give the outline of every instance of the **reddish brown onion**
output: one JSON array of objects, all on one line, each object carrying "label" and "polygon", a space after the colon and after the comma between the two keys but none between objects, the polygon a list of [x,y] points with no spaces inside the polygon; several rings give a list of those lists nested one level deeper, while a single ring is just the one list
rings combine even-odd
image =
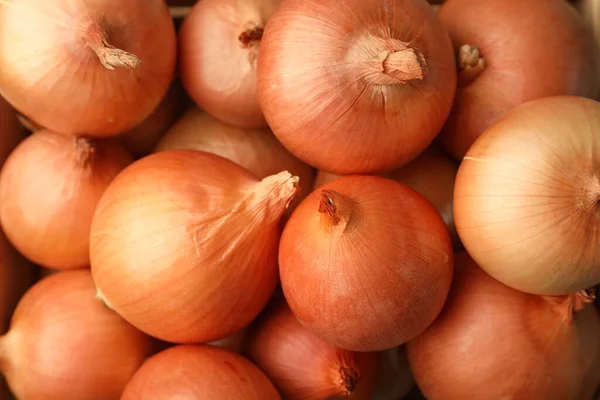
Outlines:
[{"label": "reddish brown onion", "polygon": [[0,369],[6,378],[13,392],[19,400],[88,399],[118,399],[130,378],[153,349],[153,341],[127,323],[96,299],[94,284],[89,270],[67,271],[41,280],[29,290],[21,300],[13,317],[9,332],[0,338]]},{"label": "reddish brown onion", "polygon": [[0,93],[22,113],[46,128],[63,133],[94,136],[109,136],[130,130],[153,112],[166,92],[173,78],[176,59],[176,40],[174,26],[165,2],[160,0],[0,0],[0,61],[2,72],[0,76]]},{"label": "reddish brown onion", "polygon": [[153,154],[135,162],[114,180],[103,196],[94,216],[91,237],[91,269],[102,298],[124,318],[143,331],[162,340],[180,343],[202,343],[219,339],[238,331],[249,324],[267,303],[277,284],[277,250],[281,230],[280,219],[297,191],[297,178],[285,172],[259,180],[240,166],[219,156],[194,150],[171,150]]},{"label": "reddish brown onion", "polygon": [[303,325],[322,338],[339,347],[359,351],[378,351],[398,346],[419,334],[433,321],[442,308],[449,289],[452,275],[452,244],[446,228],[438,212],[429,201],[409,187],[391,180],[374,176],[347,176],[332,181],[309,195],[297,208],[286,225],[281,240],[279,256],[281,284],[290,308]]},{"label": "reddish brown onion", "polygon": [[555,400],[590,400],[600,380],[600,318],[595,307],[584,305],[592,299],[581,293],[557,297],[539,297],[514,290],[493,279],[478,267],[466,252],[456,256],[456,277],[444,310],[436,320],[424,333],[408,344],[408,356],[416,381],[427,399],[460,400],[478,400],[501,399],[524,400],[536,399]]},{"label": "reddish brown onion", "polygon": [[263,31],[267,21],[279,4],[281,0],[201,0],[192,10],[183,23],[180,33],[180,76],[187,91],[197,104],[201,108],[213,116],[229,124],[246,127],[261,127],[266,125],[257,97],[256,86],[256,62]]},{"label": "reddish brown onion", "polygon": [[448,35],[429,4],[421,0],[307,0],[283,2],[266,26],[259,56],[258,81],[259,99],[266,118],[275,134],[290,151],[304,161],[320,169],[342,174],[376,172],[396,169],[418,156],[433,140],[441,128],[450,110],[456,86],[456,77],[452,46]]},{"label": "reddish brown onion", "polygon": [[476,139],[506,112],[518,105],[534,99],[555,95],[577,95],[596,98],[600,93],[598,48],[589,29],[573,7],[564,0],[489,0],[483,1],[461,0],[445,1],[437,15],[450,33],[457,51],[459,67],[459,85],[451,114],[440,137],[445,149],[457,159],[461,159]]},{"label": "reddish brown onion", "polygon": [[264,315],[251,329],[246,347],[246,354],[271,380],[285,399],[292,400],[319,400],[353,398],[359,400],[367,400],[371,398],[378,377],[379,358],[377,353],[358,353],[338,348],[327,343],[302,326],[284,301]]},{"label": "reddish brown onion", "polygon": [[132,161],[131,156],[117,143],[111,140],[94,140],[61,135],[43,129],[31,135],[18,146],[7,160],[0,175],[0,220],[9,240],[20,252],[35,263],[48,267],[62,269],[89,267],[89,239],[92,216],[103,192],[115,176]]},{"label": "reddish brown onion", "polygon": [[167,399],[183,398],[198,400],[236,399],[245,400],[280,400],[281,398],[273,385],[257,367],[243,357],[217,347],[196,345],[181,345],[165,350],[151,358],[141,367],[128,384],[121,398],[123,400]]}]

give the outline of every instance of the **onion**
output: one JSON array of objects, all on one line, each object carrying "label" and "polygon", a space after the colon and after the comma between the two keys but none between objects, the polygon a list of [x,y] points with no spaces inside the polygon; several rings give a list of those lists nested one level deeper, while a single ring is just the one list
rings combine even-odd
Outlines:
[{"label": "onion", "polygon": [[486,1],[453,0],[445,2],[437,14],[449,31],[458,52],[459,74],[459,86],[451,114],[440,137],[445,149],[457,159],[461,159],[478,136],[505,113],[516,106],[530,100],[556,95],[577,95],[594,98],[600,94],[598,52],[591,33],[573,7],[566,0],[490,0]]},{"label": "onion", "polygon": [[0,93],[22,113],[41,125],[54,131],[78,135],[109,136],[129,130],[151,114],[167,91],[173,78],[176,59],[176,42],[174,26],[164,0],[18,0],[0,0],[0,63],[2,70],[0,77]]},{"label": "onion", "polygon": [[157,143],[165,133],[177,120],[184,112],[188,104],[188,100],[184,90],[179,81],[175,81],[156,110],[138,126],[121,136],[119,140],[134,157],[139,158],[150,154]]},{"label": "onion", "polygon": [[348,176],[334,180],[309,195],[293,213],[284,230],[281,240],[279,258],[282,287],[290,308],[303,325],[328,342],[342,348],[358,351],[377,351],[395,347],[415,337],[433,321],[442,308],[449,289],[452,275],[452,245],[443,221],[429,201],[407,186],[377,176]]},{"label": "onion", "polygon": [[[184,116],[172,127],[157,145],[156,151],[163,151],[173,149],[191,149],[209,152],[228,159],[240,165],[261,179],[286,170],[298,177],[303,187],[311,188],[315,174],[314,169],[296,158],[287,151],[268,128],[240,128],[225,124],[194,107],[188,110]],[[300,196],[292,203],[288,212],[295,208],[302,198]]]},{"label": "onion", "polygon": [[[414,160],[405,166],[394,171],[381,175],[409,186],[431,201],[442,217],[448,229],[453,242],[456,248],[461,246],[456,230],[453,213],[454,184],[458,167],[446,154],[435,146],[431,146]],[[316,178],[314,187],[318,188],[327,182],[340,177],[339,175],[324,171],[319,171]]]},{"label": "onion", "polygon": [[303,327],[294,316],[287,305],[283,302],[274,307],[257,322],[250,333],[247,345],[247,355],[271,380],[286,400],[322,400],[343,398],[370,399],[374,389],[378,373],[378,353],[357,353],[335,347],[325,342]]},{"label": "onion", "polygon": [[87,267],[89,263],[89,238],[92,216],[103,192],[115,176],[132,161],[131,156],[115,142],[65,136],[44,130],[33,134],[20,144],[9,157],[0,175],[0,220],[9,240],[20,252],[35,263],[48,267],[64,269]]},{"label": "onion", "polygon": [[307,0],[283,2],[266,27],[259,56],[258,79],[259,99],[268,122],[275,134],[294,155],[317,168],[340,174],[375,172],[395,169],[411,161],[431,143],[441,128],[450,110],[456,86],[455,67],[450,39],[429,4],[422,0]]},{"label": "onion", "polygon": [[402,347],[389,349],[382,352],[381,360],[380,377],[374,394],[371,400],[397,400],[402,399],[407,400],[406,397],[414,387],[414,383],[407,358],[405,346],[400,346]]},{"label": "onion", "polygon": [[120,400],[171,399],[180,398],[204,400],[215,399],[276,400],[281,399],[273,385],[259,369],[246,359],[238,355],[216,347],[199,345],[183,345],[170,348],[154,356],[141,367],[131,380]]},{"label": "onion", "polygon": [[15,111],[1,96],[0,99],[0,165],[2,165],[10,153],[25,136],[23,131],[20,127],[18,120],[17,120]]},{"label": "onion", "polygon": [[600,149],[600,102],[566,95],[532,101],[516,108],[486,131],[470,149],[459,169],[455,191],[455,218],[458,232],[466,249],[484,270],[503,283],[516,289],[534,294],[560,295],[585,289],[600,284],[600,182],[598,172],[600,165],[597,153]]},{"label": "onion", "polygon": [[417,383],[427,399],[462,400],[466,399],[477,400],[501,399],[524,400],[536,399],[555,400],[589,400],[600,381],[600,318],[594,306],[584,307],[592,299],[583,293],[572,294],[559,297],[543,297],[523,293],[507,287],[483,272],[465,252],[456,256],[456,277],[446,306],[436,321],[420,336],[408,344],[408,357]]},{"label": "onion", "polygon": [[115,179],[105,193],[94,216],[91,237],[91,266],[96,284],[105,302],[136,327],[159,339],[179,343],[201,343],[219,339],[238,331],[250,323],[267,303],[277,284],[277,253],[280,231],[280,219],[296,192],[298,178],[285,171],[259,181],[249,172],[230,161],[215,155],[193,150],[171,150],[151,155],[134,163]]},{"label": "onion", "polygon": [[33,265],[26,261],[10,244],[1,229],[0,232],[0,334],[2,334],[7,330],[10,319],[15,308],[20,298],[34,281],[35,277],[35,271]]},{"label": "onion", "polygon": [[147,356],[151,354],[153,343],[151,339],[129,325],[95,298],[94,282],[88,269],[60,273],[40,281],[29,290],[21,300],[13,317],[9,332],[0,338],[0,368],[17,398],[21,400],[60,399],[118,399],[127,382]]},{"label": "onion", "polygon": [[179,38],[180,50],[180,61],[179,72],[185,88],[197,105],[211,115],[229,124],[245,127],[262,127],[267,125],[258,101],[256,90],[256,63],[263,30],[270,16],[279,4],[281,0],[202,0],[196,4],[182,25]]}]

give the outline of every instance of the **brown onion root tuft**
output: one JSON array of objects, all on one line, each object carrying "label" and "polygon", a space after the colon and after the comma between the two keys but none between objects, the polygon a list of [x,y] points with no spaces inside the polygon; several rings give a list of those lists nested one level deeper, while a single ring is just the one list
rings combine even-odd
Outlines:
[{"label": "brown onion root tuft", "polygon": [[465,85],[473,81],[485,68],[485,61],[478,47],[473,45],[465,44],[460,47],[457,58],[460,84]]},{"label": "brown onion root tuft", "polygon": [[357,383],[359,377],[357,371],[352,368],[345,367],[341,367],[339,372],[341,376],[343,386],[347,392],[346,395],[351,396],[353,395],[356,389]]},{"label": "brown onion root tuft", "polygon": [[264,25],[258,25],[253,28],[248,29],[241,33],[238,38],[244,48],[248,48],[252,45],[260,41],[262,38],[264,31]]}]

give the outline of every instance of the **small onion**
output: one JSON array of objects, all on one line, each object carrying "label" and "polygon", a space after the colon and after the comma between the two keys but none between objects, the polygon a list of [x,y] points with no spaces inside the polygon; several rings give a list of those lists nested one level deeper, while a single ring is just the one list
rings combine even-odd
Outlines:
[{"label": "small onion", "polygon": [[248,360],[238,355],[216,347],[201,345],[179,345],[163,351],[149,359],[132,378],[124,392],[120,400],[173,399],[216,400],[226,399],[237,400],[282,400],[274,386],[262,372]]},{"label": "small onion", "polygon": [[16,148],[6,162],[0,175],[0,220],[9,240],[20,252],[35,263],[51,268],[66,269],[85,267],[89,266],[89,239],[92,217],[97,204],[106,187],[118,173],[132,161],[131,157],[118,143],[107,140],[96,140],[61,135],[43,129],[31,135]]},{"label": "small onion", "polygon": [[266,26],[259,56],[258,77],[258,95],[264,114],[274,133],[291,152],[304,161],[320,169],[341,174],[379,172],[396,169],[414,159],[434,140],[449,113],[456,86],[456,71],[451,40],[429,4],[422,0],[307,0],[303,1],[284,1]]},{"label": "small onion", "polygon": [[200,108],[216,118],[232,125],[257,128],[267,126],[257,98],[256,79],[256,64],[263,31],[267,21],[279,4],[281,0],[203,0],[196,4],[184,21],[180,33],[180,77],[187,91]]},{"label": "small onion", "polygon": [[127,323],[95,298],[95,288],[89,269],[59,273],[40,281],[29,290],[21,300],[13,317],[9,332],[0,338],[0,369],[6,378],[13,392],[19,400],[90,399],[117,400],[131,377],[153,350],[153,341]]},{"label": "small onion", "polygon": [[[436,146],[431,146],[415,159],[403,167],[391,172],[380,175],[407,185],[421,194],[431,202],[439,212],[447,227],[455,247],[459,248],[461,245],[455,228],[453,210],[454,187],[458,166],[447,155]],[[316,176],[314,188],[318,188],[327,182],[340,177],[339,175],[324,171],[319,171]]]},{"label": "small onion", "polygon": [[491,125],[512,108],[527,101],[554,95],[576,95],[595,98],[600,94],[599,67],[599,53],[592,34],[574,8],[564,0],[488,0],[484,1],[462,0],[453,0],[444,2],[437,15],[450,33],[457,51],[459,85],[452,111],[440,136],[441,141],[447,151],[457,159],[461,159],[476,139]]},{"label": "small onion", "polygon": [[484,270],[501,282],[516,289],[534,294],[560,295],[590,288],[600,283],[600,157],[600,103],[584,98],[565,96],[558,96],[531,101],[516,108],[486,131],[470,149],[461,165],[457,176],[455,192],[455,220],[458,232],[467,251]]},{"label": "small onion", "polygon": [[0,63],[2,70],[0,77],[0,91],[5,98],[30,119],[53,131],[78,135],[109,136],[129,130],[151,114],[167,91],[174,75],[176,59],[176,40],[174,26],[164,0],[0,0]]},{"label": "small onion", "polygon": [[277,284],[277,250],[281,230],[280,219],[297,191],[297,178],[285,172],[259,180],[243,168],[219,156],[194,150],[171,150],[153,154],[135,162],[115,179],[104,194],[94,216],[91,237],[91,269],[102,298],[124,318],[143,331],[162,340],[179,343],[200,343],[220,339],[241,329],[250,323],[267,303]]},{"label": "small onion", "polygon": [[452,244],[445,224],[432,204],[411,188],[392,180],[374,176],[347,176],[332,181],[309,195],[297,208],[286,225],[281,240],[279,257],[281,282],[285,297],[292,311],[302,324],[327,342],[342,348],[358,351],[378,351],[398,346],[419,334],[433,321],[442,308],[451,283],[453,259]]},{"label": "small onion", "polygon": [[129,152],[136,158],[140,158],[151,153],[157,143],[165,133],[177,120],[184,112],[188,104],[188,100],[184,90],[179,81],[175,81],[171,86],[168,92],[154,112],[139,125],[119,137],[120,141]]},{"label": "small onion", "polygon": [[[296,158],[287,151],[268,128],[240,128],[225,124],[203,112],[194,106],[170,129],[157,145],[156,151],[163,151],[173,149],[190,149],[203,151],[215,154],[228,159],[247,169],[257,177],[262,179],[286,170],[298,177],[302,187],[311,188],[316,173],[313,168]],[[290,211],[299,203],[302,197],[298,197],[290,207]]]},{"label": "small onion", "polygon": [[433,324],[420,336],[408,344],[408,357],[416,381],[427,399],[460,400],[481,400],[500,399],[523,400],[539,399],[550,400],[590,400],[600,380],[600,317],[595,307],[585,304],[593,300],[585,292],[556,297],[543,297],[524,293],[510,288],[493,279],[479,268],[466,252],[456,256],[456,276],[445,308]]},{"label": "small onion", "polygon": [[253,326],[249,335],[246,352],[249,357],[271,380],[286,400],[320,400],[352,398],[359,400],[367,400],[371,398],[378,376],[379,358],[377,353],[358,353],[338,348],[327,343],[302,326],[294,316],[288,306],[283,301],[267,313]]}]

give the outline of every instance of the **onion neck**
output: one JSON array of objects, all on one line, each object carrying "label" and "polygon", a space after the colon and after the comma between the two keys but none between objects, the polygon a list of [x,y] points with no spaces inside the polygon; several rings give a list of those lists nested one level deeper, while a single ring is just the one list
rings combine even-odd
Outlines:
[{"label": "onion neck", "polygon": [[350,367],[346,367],[342,366],[339,370],[339,380],[340,386],[344,389],[342,395],[347,396],[351,396],[355,393],[356,387],[358,383],[358,377],[359,379],[358,373],[354,368]]},{"label": "onion neck", "polygon": [[76,137],[74,140],[74,145],[75,161],[77,166],[81,168],[86,168],[92,163],[95,152],[95,144],[94,140],[88,138],[80,137]]},{"label": "onion neck", "polygon": [[418,80],[422,80],[427,76],[428,70],[427,62],[423,53],[417,48],[398,40],[394,40],[387,43],[387,49],[379,53],[369,64],[374,67],[378,71],[366,75],[365,78],[369,84],[404,84],[411,81]]},{"label": "onion neck", "polygon": [[560,296],[542,296],[546,301],[551,304],[554,310],[566,324],[570,324],[573,320],[575,314],[581,311],[594,302],[595,298],[595,287],[566,295]]},{"label": "onion neck", "polygon": [[481,53],[480,49],[476,46],[468,44],[464,44],[459,49],[457,57],[458,69],[458,77],[459,83],[462,87],[470,83],[482,73],[485,68],[485,61]]},{"label": "onion neck", "polygon": [[95,22],[90,22],[83,30],[83,37],[85,42],[94,52],[103,66],[109,70],[115,70],[115,68],[134,69],[138,68],[141,64],[141,60],[136,55],[117,48],[109,43],[107,35],[105,31],[99,23]]},{"label": "onion neck", "polygon": [[263,36],[264,30],[264,25],[259,24],[251,28],[244,31],[239,35],[238,39],[242,45],[243,48],[249,48],[258,45]]},{"label": "onion neck", "polygon": [[347,229],[356,221],[358,214],[357,204],[352,200],[345,196],[333,190],[321,190],[321,198],[318,211],[321,216],[321,223],[328,231],[335,230],[343,233],[347,232]]},{"label": "onion neck", "polygon": [[289,172],[285,171],[274,175],[268,176],[258,183],[252,185],[249,190],[251,195],[236,205],[232,212],[237,212],[242,208],[248,206],[249,201],[252,207],[257,207],[266,212],[267,218],[265,222],[272,223],[279,221],[294,199],[300,190],[298,177],[292,176]]}]

